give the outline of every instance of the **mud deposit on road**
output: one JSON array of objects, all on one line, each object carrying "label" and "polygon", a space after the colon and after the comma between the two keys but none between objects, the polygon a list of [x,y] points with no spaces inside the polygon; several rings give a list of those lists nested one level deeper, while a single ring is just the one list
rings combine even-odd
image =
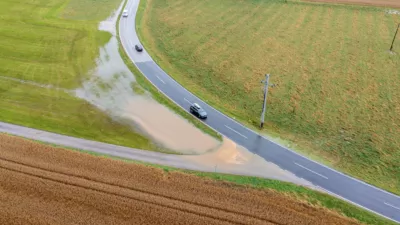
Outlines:
[{"label": "mud deposit on road", "polygon": [[391,7],[400,8],[400,1],[398,0],[306,0],[304,1],[317,2],[338,3],[343,4],[354,4],[365,5],[374,6]]},{"label": "mud deposit on road", "polygon": [[261,177],[285,181],[309,187],[313,189],[317,188],[313,184],[296,176],[288,171],[282,169],[278,166],[270,162],[269,162],[257,155],[252,153],[243,147],[238,145],[230,139],[224,138],[222,145],[217,150],[198,156],[181,156],[184,158],[194,163],[211,168],[214,168],[214,172],[238,174]]},{"label": "mud deposit on road", "polygon": [[88,155],[46,146],[19,138],[4,135],[0,135],[0,225],[17,224],[121,224],[267,224],[357,224],[325,209],[317,208],[271,191],[264,191],[235,186],[174,172],[166,173],[162,170]]},{"label": "mud deposit on road", "polygon": [[135,122],[157,141],[163,143],[171,149],[179,151],[188,154],[197,154],[204,153],[205,151],[217,148],[219,145],[218,141],[204,133],[178,116],[174,114],[167,108],[162,106],[149,97],[137,96],[129,99],[121,115],[124,118],[128,118]]},{"label": "mud deposit on road", "polygon": [[115,31],[116,12],[111,17],[100,23],[99,28],[101,30],[109,32],[113,35],[108,43],[100,49],[100,55],[97,61],[97,67],[90,72],[91,76],[90,79],[84,82],[81,88],[76,90],[77,96],[86,100],[100,109],[106,112],[115,120],[126,124],[130,124],[132,128],[146,135],[159,145],[165,148],[186,154],[200,154],[219,147],[218,141],[202,132],[186,120],[179,116],[163,105],[151,98],[151,95],[144,90],[137,84],[134,76],[129,69],[124,63],[118,51],[118,42]]}]

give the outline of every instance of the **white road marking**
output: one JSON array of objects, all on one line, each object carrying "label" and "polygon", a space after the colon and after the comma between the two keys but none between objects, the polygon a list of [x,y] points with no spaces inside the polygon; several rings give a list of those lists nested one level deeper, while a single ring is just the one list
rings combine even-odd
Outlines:
[{"label": "white road marking", "polygon": [[164,85],[165,83],[160,77],[156,75],[157,79],[158,78]]},{"label": "white road marking", "polygon": [[226,125],[224,126],[226,127],[239,135],[246,139],[248,138],[246,136],[242,134],[230,127]]},{"label": "white road marking", "polygon": [[388,217],[384,215],[374,211],[370,209],[356,203],[341,196],[325,189],[319,186],[315,186],[318,188],[327,193],[331,194],[331,195],[353,204],[370,212],[374,213],[383,217],[389,220],[393,221],[397,223],[398,221],[395,220]]},{"label": "white road marking", "polygon": [[293,163],[300,167],[313,173],[326,179],[328,179],[328,177],[322,175],[310,169],[308,169],[308,168],[301,165],[295,162]]},{"label": "white road marking", "polygon": [[134,46],[132,42],[130,40],[129,43],[131,46]]},{"label": "white road marking", "polygon": [[183,99],[190,104],[192,104],[190,101],[185,98]]},{"label": "white road marking", "polygon": [[[355,178],[336,170],[304,156],[292,150],[286,146],[284,146],[279,143],[267,138],[264,136],[262,136],[264,139],[276,145],[281,147],[286,150],[302,158],[312,162],[333,172],[357,182],[367,186],[384,193],[390,195],[395,198],[400,199],[400,196],[398,196],[385,190],[376,187],[361,180],[359,180]],[[208,106],[212,108],[212,109],[229,120],[233,122],[237,125],[242,127],[243,128],[256,135],[260,135],[258,133],[251,129],[245,126],[239,122],[221,112],[210,105]],[[203,103],[208,104],[204,101],[200,99],[176,81],[173,79],[171,79],[175,84],[183,89],[189,94],[195,98],[198,98],[198,101]],[[207,125],[207,126],[216,131],[216,129],[212,128],[213,127]],[[156,66],[162,70],[157,64]]]},{"label": "white road marking", "polygon": [[[312,162],[333,172],[357,182],[367,186],[384,193],[390,195],[395,198],[400,199],[400,196],[398,196],[385,190],[378,188],[363,181],[357,179],[338,171],[320,163],[304,156],[287,147],[282,145],[279,143],[262,136],[264,139],[278,146],[302,158]],[[239,122],[233,119],[216,109],[210,105],[208,106],[212,108],[212,109],[223,116],[227,119],[231,121],[252,133],[256,135],[258,135],[258,133],[251,129],[245,126]],[[173,79],[172,80],[176,85],[181,87],[183,89],[189,94],[194,97],[197,98],[194,94],[189,91]],[[207,125],[207,126],[216,131],[217,130],[211,127],[212,126]],[[371,211],[378,214],[382,216],[383,215],[373,211]],[[198,100],[201,102],[206,103],[200,99]],[[158,65],[157,66],[162,70]],[[351,202],[355,204],[357,203]]]},{"label": "white road marking", "polygon": [[[288,151],[306,160],[310,161],[335,173],[352,180],[389,195],[397,199],[400,199],[400,196],[398,196],[385,190],[376,187],[365,182],[352,177],[348,175],[331,168],[318,162],[308,158],[278,143],[263,136],[263,138],[272,143],[283,148],[283,149]],[[252,133],[256,135],[258,134],[253,130],[245,126],[239,122],[229,117],[223,113],[214,108],[215,107],[209,106],[215,111],[223,116],[227,119],[233,122]],[[372,210],[358,204],[350,200],[340,196],[331,192],[330,193],[351,203],[383,217],[392,221],[399,222],[384,215]],[[175,82],[177,86],[181,87],[184,90],[190,95],[197,98],[194,94],[190,92],[184,87],[178,83],[172,78],[172,82]],[[159,89],[159,91],[165,95],[169,99],[177,104],[180,108],[185,109],[181,106],[174,100]],[[208,127],[218,133],[220,133],[216,129],[205,123],[204,124]],[[146,75],[146,78],[153,86],[157,88],[157,87]],[[132,9],[133,7],[136,13],[138,8],[135,4],[132,4]],[[120,33],[123,27],[119,26]],[[130,57],[132,62],[137,63]],[[123,47],[127,50],[125,45],[123,43]],[[200,99],[198,101],[206,103]],[[143,74],[145,73],[139,69]],[[190,101],[184,99],[188,102]],[[122,35],[121,38],[122,40]]]},{"label": "white road marking", "polygon": [[388,203],[384,202],[384,204],[398,210],[400,210],[400,208],[392,205]]}]

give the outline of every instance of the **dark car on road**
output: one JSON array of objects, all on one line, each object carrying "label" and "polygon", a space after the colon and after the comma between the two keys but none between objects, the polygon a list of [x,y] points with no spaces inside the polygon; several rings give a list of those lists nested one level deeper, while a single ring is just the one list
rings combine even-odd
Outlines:
[{"label": "dark car on road", "polygon": [[135,47],[136,51],[141,52],[143,51],[143,47],[139,44],[136,44]]},{"label": "dark car on road", "polygon": [[207,118],[207,114],[197,103],[193,103],[190,107],[190,112],[197,117],[201,119],[205,119]]}]

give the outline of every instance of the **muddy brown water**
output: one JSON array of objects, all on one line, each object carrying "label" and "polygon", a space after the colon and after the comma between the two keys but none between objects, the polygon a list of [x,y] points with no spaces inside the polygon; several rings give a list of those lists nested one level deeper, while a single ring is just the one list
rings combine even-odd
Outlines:
[{"label": "muddy brown water", "polygon": [[81,88],[76,90],[77,96],[86,100],[106,112],[113,118],[118,121],[123,121],[128,124],[134,129],[142,133],[151,139],[156,143],[166,148],[186,154],[200,154],[217,148],[220,144],[217,140],[199,130],[185,119],[175,113],[168,108],[151,98],[151,94],[145,91],[137,84],[134,76],[122,60],[118,50],[118,41],[115,35],[116,12],[111,17],[99,24],[99,29],[110,32],[113,35],[108,43],[100,48],[100,55],[97,61],[97,67],[90,71],[90,79],[84,82]]},{"label": "muddy brown water", "polygon": [[213,138],[205,134],[190,123],[153,99],[150,94],[145,91],[137,84],[134,76],[124,63],[118,52],[118,42],[115,31],[115,15],[100,23],[100,30],[108,31],[113,35],[109,42],[100,49],[100,55],[97,61],[97,67],[92,70],[90,79],[83,83],[82,88],[76,90],[76,95],[88,101],[99,108],[109,113],[112,118],[129,124],[134,129],[140,131],[149,137],[155,142],[169,149],[186,154],[195,154],[198,156],[182,156],[192,163],[213,169],[217,172],[228,173],[237,173],[283,180],[311,187],[312,185],[275,165],[266,161],[260,157],[251,153],[246,149],[226,138],[220,143]]},{"label": "muddy brown water", "polygon": [[228,138],[224,138],[222,144],[216,151],[212,151],[198,156],[181,156],[194,164],[210,168],[212,172],[239,174],[243,175],[263,177],[285,181],[308,187],[314,189],[318,189],[313,184],[296,176],[288,171],[282,169],[278,166],[270,162],[265,161],[264,159],[257,155],[252,153],[245,148],[237,144]]},{"label": "muddy brown water", "polygon": [[129,118],[134,121],[151,136],[156,140],[164,144],[172,149],[184,150],[184,153],[200,154],[206,152],[204,151],[215,149],[219,144],[217,141],[193,126],[182,118],[174,114],[167,108],[162,106],[149,97],[143,96],[136,96],[129,99],[123,109],[121,117]]}]

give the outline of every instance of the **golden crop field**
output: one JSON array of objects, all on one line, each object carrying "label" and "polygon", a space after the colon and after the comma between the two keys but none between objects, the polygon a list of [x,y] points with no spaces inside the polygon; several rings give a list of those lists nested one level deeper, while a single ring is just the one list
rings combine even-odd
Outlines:
[{"label": "golden crop field", "polygon": [[390,54],[389,50],[400,15],[386,12],[386,8],[327,4],[294,1],[274,0],[263,1],[209,0],[200,1],[192,0],[149,0],[141,2],[137,24],[141,40],[159,65],[185,87],[223,112],[258,130],[263,97],[261,81],[267,72],[271,74],[270,82],[277,85],[269,90],[266,118],[266,128],[269,134],[287,142],[296,149],[344,172],[395,193],[400,194],[400,38],[396,38],[394,51],[398,54]]},{"label": "golden crop field", "polygon": [[325,208],[313,206],[305,201],[275,191],[255,189],[230,183],[216,181],[178,172],[167,172],[157,168],[99,157],[45,145],[20,138],[1,134],[0,142],[0,225],[21,224],[28,225],[39,224],[153,224],[285,224],[289,225],[314,224],[361,224],[354,220],[347,218]]}]

